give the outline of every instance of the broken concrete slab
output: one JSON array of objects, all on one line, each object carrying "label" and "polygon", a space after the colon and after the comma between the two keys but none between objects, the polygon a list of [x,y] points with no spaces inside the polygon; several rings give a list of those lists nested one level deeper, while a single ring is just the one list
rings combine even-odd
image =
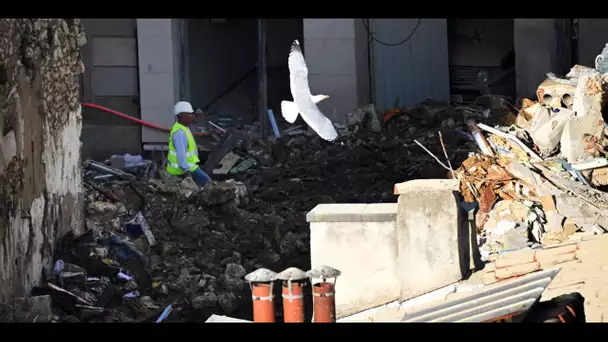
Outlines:
[{"label": "broken concrete slab", "polygon": [[14,299],[14,322],[33,323],[46,323],[51,322],[52,315],[51,302],[51,297],[47,294],[42,296],[26,297]]},{"label": "broken concrete slab", "polygon": [[209,156],[207,160],[200,168],[208,174],[213,174],[213,171],[222,160],[226,154],[227,154],[241,142],[246,151],[251,146],[251,137],[240,131],[231,128],[225,132],[220,140]]},{"label": "broken concrete slab", "polygon": [[587,153],[585,140],[587,136],[596,136],[598,133],[603,131],[603,123],[600,118],[594,115],[588,115],[584,116],[576,116],[567,121],[564,127],[560,142],[561,150],[562,155],[566,158],[568,162],[573,163],[581,160],[582,159],[586,159]]},{"label": "broken concrete slab", "polygon": [[542,152],[550,153],[554,151],[558,145],[567,121],[574,116],[574,112],[570,110],[561,108],[555,108],[552,114],[548,109],[537,114],[532,121],[530,129],[528,131],[534,142]]},{"label": "broken concrete slab", "polygon": [[587,224],[596,224],[607,230],[608,228],[608,215],[605,210],[601,210],[593,205],[583,200],[578,197],[566,195],[555,195],[555,206],[559,214],[567,218],[579,226]]},{"label": "broken concrete slab", "polygon": [[573,109],[576,113],[576,115],[582,117],[590,115],[598,118],[602,118],[602,110],[604,106],[603,95],[604,97],[605,83],[603,78],[598,72],[591,74],[587,74],[581,75],[578,79],[578,83],[574,95]]},{"label": "broken concrete slab", "polygon": [[397,238],[395,222],[397,214],[397,204],[374,204],[320,204],[307,214],[307,219],[310,223],[310,239],[311,265],[313,269],[322,265],[328,265],[342,272],[336,284],[336,317],[343,317],[399,299],[400,287],[398,276],[398,260]]},{"label": "broken concrete slab", "polygon": [[[397,219],[396,224],[398,240],[399,256],[399,276],[401,289],[400,294],[401,300],[406,300],[458,281],[467,273],[470,265],[468,258],[470,251],[469,226],[467,220],[460,208],[460,204],[456,196],[459,185],[459,180],[427,180],[415,180],[395,185],[395,190],[399,191]],[[460,259],[466,254],[466,263]]]}]

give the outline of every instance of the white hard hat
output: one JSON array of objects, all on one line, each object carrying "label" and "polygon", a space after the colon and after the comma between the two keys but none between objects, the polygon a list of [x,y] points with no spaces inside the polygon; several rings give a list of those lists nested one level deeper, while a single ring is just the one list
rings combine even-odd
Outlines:
[{"label": "white hard hat", "polygon": [[174,107],[174,114],[177,115],[181,113],[194,113],[193,107],[192,106],[189,102],[185,101],[179,101],[181,102],[177,102]]}]

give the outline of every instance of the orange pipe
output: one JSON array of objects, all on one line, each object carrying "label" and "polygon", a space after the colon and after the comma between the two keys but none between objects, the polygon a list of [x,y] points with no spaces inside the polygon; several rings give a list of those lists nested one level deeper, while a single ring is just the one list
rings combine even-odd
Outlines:
[{"label": "orange pipe", "polygon": [[326,282],[321,282],[323,283],[318,283],[313,286],[313,295],[314,317],[314,323],[331,323],[335,322],[335,299],[334,284]]},{"label": "orange pipe", "polygon": [[275,323],[275,313],[273,299],[272,288],[272,284],[266,283],[256,283],[252,285],[253,310],[254,322],[261,323]]},{"label": "orange pipe", "polygon": [[[87,107],[97,109],[131,121],[135,122],[148,127],[165,132],[170,133],[170,129],[159,126],[137,118],[131,116],[99,105],[88,103],[81,103],[82,107]],[[207,136],[210,134],[207,132],[191,132],[195,136]],[[225,133],[221,131],[216,129],[215,134],[222,134]]]},{"label": "orange pipe", "polygon": [[303,291],[304,283],[296,282],[289,282],[287,281],[283,283],[282,292],[283,301],[284,317],[284,322],[300,323],[304,322],[304,310]]}]

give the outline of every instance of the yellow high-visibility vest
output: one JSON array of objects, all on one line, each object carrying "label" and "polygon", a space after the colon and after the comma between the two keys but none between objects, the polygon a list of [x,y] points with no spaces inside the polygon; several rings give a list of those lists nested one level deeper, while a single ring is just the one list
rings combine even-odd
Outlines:
[{"label": "yellow high-visibility vest", "polygon": [[186,133],[188,141],[188,145],[186,153],[186,159],[190,172],[194,171],[198,166],[199,158],[198,159],[197,147],[196,143],[192,134],[188,128],[177,121],[173,126],[170,133],[169,142],[169,151],[167,167],[167,171],[169,174],[179,176],[185,173],[179,166],[176,151],[173,142],[173,136],[177,131],[182,130]]}]

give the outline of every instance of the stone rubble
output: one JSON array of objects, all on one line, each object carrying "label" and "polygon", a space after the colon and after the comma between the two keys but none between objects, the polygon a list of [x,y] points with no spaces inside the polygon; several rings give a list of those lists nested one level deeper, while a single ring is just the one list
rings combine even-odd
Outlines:
[{"label": "stone rubble", "polygon": [[484,139],[491,146],[489,153],[474,153],[452,174],[461,181],[461,192],[466,202],[476,202],[479,206],[476,216],[476,225],[480,233],[481,253],[487,259],[491,254],[511,249],[534,248],[580,239],[583,235],[604,233],[608,228],[608,195],[605,191],[608,149],[608,133],[603,114],[608,77],[590,68],[575,66],[565,79],[548,73],[549,79],[540,85],[537,93],[538,101],[524,99],[513,125],[497,127],[498,132],[482,127]]}]

